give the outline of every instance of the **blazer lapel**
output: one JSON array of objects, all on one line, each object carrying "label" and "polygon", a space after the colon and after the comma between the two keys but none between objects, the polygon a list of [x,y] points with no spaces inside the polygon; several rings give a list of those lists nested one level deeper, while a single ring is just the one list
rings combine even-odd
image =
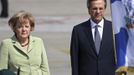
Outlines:
[{"label": "blazer lapel", "polygon": [[91,26],[90,20],[88,20],[85,25],[85,26],[84,30],[89,42],[91,43],[89,43],[93,51],[93,54],[94,52],[96,56],[97,54],[95,49],[94,40],[93,39]]},{"label": "blazer lapel", "polygon": [[[14,47],[15,47],[19,50],[24,53],[26,52],[23,52],[23,50],[20,44],[15,36],[15,35],[10,39],[12,39],[12,43]],[[34,41],[32,36],[29,36],[30,39],[28,49],[28,54],[33,48],[33,41]]]},{"label": "blazer lapel", "polygon": [[33,46],[34,40],[32,36],[28,37],[30,38],[28,50],[29,53],[33,48]]},{"label": "blazer lapel", "polygon": [[[111,28],[110,30],[111,26],[110,24],[109,26],[104,18],[104,23],[103,34],[101,43],[99,55],[103,55],[103,52],[105,55],[106,50],[105,52],[106,48],[105,50],[106,46],[109,46],[106,44],[110,41],[107,40],[112,37],[109,36],[111,35],[110,32]],[[111,31],[111,33],[112,33],[112,32]]]},{"label": "blazer lapel", "polygon": [[13,46],[17,48],[17,49],[22,51],[22,48],[20,44],[15,36],[15,35],[11,38],[12,40],[12,42]]}]

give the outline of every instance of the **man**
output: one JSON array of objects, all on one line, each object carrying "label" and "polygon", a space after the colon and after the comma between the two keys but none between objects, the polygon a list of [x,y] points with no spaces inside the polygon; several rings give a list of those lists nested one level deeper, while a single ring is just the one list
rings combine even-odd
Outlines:
[{"label": "man", "polygon": [[[112,27],[112,23],[104,18],[104,15],[106,7],[106,0],[87,0],[87,4],[88,10],[89,13],[91,18],[87,21],[80,24],[76,26],[74,26],[72,34],[71,43],[71,61],[72,71],[72,75],[115,75],[115,66],[114,51],[113,38]],[[95,41],[98,40],[97,42]]]}]

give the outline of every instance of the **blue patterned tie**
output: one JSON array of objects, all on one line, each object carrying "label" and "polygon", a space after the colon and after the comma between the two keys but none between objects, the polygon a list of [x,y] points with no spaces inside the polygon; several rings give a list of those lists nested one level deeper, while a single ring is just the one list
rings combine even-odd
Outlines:
[{"label": "blue patterned tie", "polygon": [[98,29],[99,25],[96,25],[95,28],[95,46],[97,54],[99,54],[100,46],[101,39],[100,36]]}]

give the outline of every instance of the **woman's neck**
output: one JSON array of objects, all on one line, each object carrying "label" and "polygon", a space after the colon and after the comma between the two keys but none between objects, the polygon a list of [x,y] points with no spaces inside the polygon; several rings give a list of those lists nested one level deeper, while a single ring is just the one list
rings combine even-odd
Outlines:
[{"label": "woman's neck", "polygon": [[22,47],[27,46],[29,43],[29,38],[18,38],[17,36],[17,38],[19,42]]},{"label": "woman's neck", "polygon": [[29,43],[28,39],[29,38],[20,40],[20,43],[22,47],[27,46]]}]

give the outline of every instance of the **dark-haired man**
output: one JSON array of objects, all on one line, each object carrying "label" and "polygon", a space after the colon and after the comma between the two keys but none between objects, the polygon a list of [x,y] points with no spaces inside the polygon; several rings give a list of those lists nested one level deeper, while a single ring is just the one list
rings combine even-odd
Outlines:
[{"label": "dark-haired man", "polygon": [[112,27],[112,23],[104,18],[104,15],[106,7],[106,0],[87,0],[87,5],[89,14],[91,18],[89,20],[79,24],[79,25],[74,26],[72,33],[71,44],[71,61],[72,71],[72,75],[115,75],[115,64],[114,51],[113,38]]}]

